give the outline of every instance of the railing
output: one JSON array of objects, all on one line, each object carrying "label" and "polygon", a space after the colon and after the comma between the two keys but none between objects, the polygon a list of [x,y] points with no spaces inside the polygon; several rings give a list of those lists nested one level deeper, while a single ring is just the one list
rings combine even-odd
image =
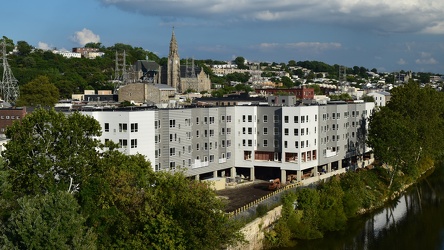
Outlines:
[{"label": "railing", "polygon": [[231,212],[227,213],[226,214],[231,218],[243,212],[248,210],[252,207],[257,205],[266,200],[284,191],[301,186],[302,185],[301,181],[296,183],[286,185],[283,187],[266,195],[239,208]]}]

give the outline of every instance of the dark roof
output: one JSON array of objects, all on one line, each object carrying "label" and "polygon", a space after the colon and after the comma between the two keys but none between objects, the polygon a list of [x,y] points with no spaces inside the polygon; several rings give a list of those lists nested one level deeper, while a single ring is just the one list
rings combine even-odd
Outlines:
[{"label": "dark roof", "polygon": [[159,71],[159,69],[160,65],[153,61],[139,60],[135,62],[134,66],[134,70],[137,71],[141,70],[141,71],[145,73],[145,72],[154,71]]}]

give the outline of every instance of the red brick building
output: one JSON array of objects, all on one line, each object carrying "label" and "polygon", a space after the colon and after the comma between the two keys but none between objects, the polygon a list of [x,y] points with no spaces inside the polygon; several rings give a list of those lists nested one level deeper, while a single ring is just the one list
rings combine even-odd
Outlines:
[{"label": "red brick building", "polygon": [[22,108],[1,108],[0,111],[0,134],[4,134],[7,127],[13,124],[13,122],[20,120],[26,115],[26,108],[24,107]]},{"label": "red brick building", "polygon": [[290,94],[296,96],[297,99],[314,99],[314,89],[312,88],[267,88],[265,89],[255,89],[255,92],[259,94],[279,95],[277,94],[282,93]]}]

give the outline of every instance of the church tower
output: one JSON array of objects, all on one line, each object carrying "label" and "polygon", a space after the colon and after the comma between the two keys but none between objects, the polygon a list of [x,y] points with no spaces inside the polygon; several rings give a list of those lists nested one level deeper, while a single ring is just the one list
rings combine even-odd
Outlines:
[{"label": "church tower", "polygon": [[174,32],[174,28],[173,28],[169,51],[168,61],[167,72],[167,84],[172,87],[174,87],[178,92],[180,88],[180,58],[178,52],[178,47]]}]

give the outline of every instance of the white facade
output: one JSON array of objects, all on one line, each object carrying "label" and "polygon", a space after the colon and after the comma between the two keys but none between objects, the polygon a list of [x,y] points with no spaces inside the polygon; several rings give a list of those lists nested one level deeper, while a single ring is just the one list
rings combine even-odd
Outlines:
[{"label": "white facade", "polygon": [[344,103],[304,106],[254,106],[250,105],[240,106],[201,108],[110,111],[83,111],[100,122],[103,132],[100,138],[103,142],[110,140],[120,144],[122,152],[129,154],[139,153],[146,156],[155,171],[185,169],[186,175],[201,178],[225,176],[235,176],[240,171],[254,180],[256,169],[281,173],[281,179],[289,173],[298,173],[298,179],[303,175],[312,175],[322,171],[356,165],[357,159],[370,150],[365,144],[365,138],[360,137],[368,127],[367,121],[374,107],[374,103]]}]

